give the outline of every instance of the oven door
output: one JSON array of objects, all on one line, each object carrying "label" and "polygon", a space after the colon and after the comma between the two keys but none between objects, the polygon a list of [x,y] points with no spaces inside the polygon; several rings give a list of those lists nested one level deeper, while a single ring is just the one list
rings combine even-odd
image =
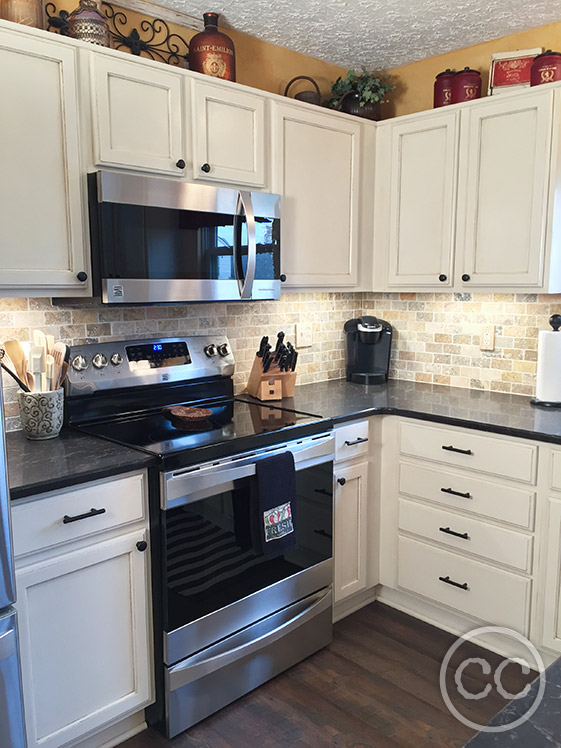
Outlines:
[{"label": "oven door", "polygon": [[278,196],[134,175],[100,171],[90,176],[90,218],[95,294],[100,293],[104,303],[172,303],[184,301],[222,301],[254,299],[274,299],[280,297],[280,200]]},{"label": "oven door", "polygon": [[[316,437],[309,437],[293,444],[273,447],[255,453],[162,476],[163,532],[163,590],[164,662],[170,665],[330,585],[332,581],[333,457],[333,435],[325,434]],[[250,524],[250,484],[257,459],[288,450],[293,453],[296,467],[297,498],[296,525],[298,548],[269,560],[252,546]]]}]

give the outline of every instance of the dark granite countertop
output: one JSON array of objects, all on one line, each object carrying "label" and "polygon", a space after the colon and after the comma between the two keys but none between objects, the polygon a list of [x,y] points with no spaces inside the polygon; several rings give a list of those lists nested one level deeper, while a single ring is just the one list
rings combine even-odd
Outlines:
[{"label": "dark granite countertop", "polygon": [[68,429],[63,429],[59,437],[44,441],[29,441],[22,431],[11,432],[6,435],[10,492],[12,500],[122,473],[147,467],[153,463],[153,458],[144,453]]},{"label": "dark granite countertop", "polygon": [[[530,403],[530,397],[395,380],[383,385],[366,386],[348,383],[344,379],[318,383],[297,386],[294,397],[281,403],[285,407],[321,416],[337,423],[378,414],[395,414],[520,437],[561,444],[561,411],[535,408]],[[59,438],[42,442],[31,442],[20,431],[7,434],[9,474],[11,496],[15,499],[153,465],[153,458],[141,452],[64,428]]]},{"label": "dark granite countertop", "polygon": [[333,380],[325,382],[297,386],[294,397],[283,402],[283,406],[329,418],[337,423],[378,414],[390,414],[406,416],[525,438],[561,444],[561,410],[540,408],[530,405],[530,397],[469,389],[396,380],[390,380],[387,384],[367,386],[349,383],[344,380]]},{"label": "dark granite countertop", "polygon": [[[529,719],[513,729],[496,732],[481,731],[466,744],[465,748],[502,748],[506,745],[510,748],[561,748],[561,657],[545,671],[546,682],[542,700],[534,713],[530,715]],[[526,714],[534,703],[539,689],[540,681],[538,677],[532,684],[529,692],[525,697],[512,701],[491,720],[488,726],[496,727],[510,725]]]}]

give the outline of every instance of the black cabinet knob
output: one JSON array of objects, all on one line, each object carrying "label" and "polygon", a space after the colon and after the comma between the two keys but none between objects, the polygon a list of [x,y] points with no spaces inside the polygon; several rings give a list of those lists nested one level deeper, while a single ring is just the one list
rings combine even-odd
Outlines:
[{"label": "black cabinet knob", "polygon": [[82,271],[78,273],[76,277],[77,277],[78,281],[83,282],[87,281],[88,276],[86,275],[88,274],[83,271]]},{"label": "black cabinet knob", "polygon": [[280,280],[281,282],[285,282],[286,280],[287,279],[285,274],[281,274],[280,276]]},{"label": "black cabinet knob", "polygon": [[186,165],[185,161],[182,159],[180,159],[176,162],[176,166],[180,169],[184,169]]},{"label": "black cabinet knob", "polygon": [[136,543],[136,546],[139,551],[144,552],[147,548],[147,542],[145,541],[140,541]]},{"label": "black cabinet knob", "polygon": [[338,478],[337,481],[338,484],[342,486],[344,486],[346,483],[346,479],[344,478]]},{"label": "black cabinet knob", "polygon": [[464,282],[466,282],[470,281],[470,275],[466,274],[464,274],[461,276],[461,280]]},{"label": "black cabinet knob", "polygon": [[442,282],[446,282],[447,280],[447,276],[444,274],[440,274],[439,277],[439,281]]},{"label": "black cabinet knob", "polygon": [[207,163],[206,163],[201,166],[201,171],[203,171],[205,173],[209,173],[211,169],[210,165]]}]

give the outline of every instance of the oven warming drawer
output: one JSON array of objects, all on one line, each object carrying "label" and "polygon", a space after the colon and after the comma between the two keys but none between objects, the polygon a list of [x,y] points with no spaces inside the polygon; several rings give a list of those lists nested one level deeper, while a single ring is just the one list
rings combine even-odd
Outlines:
[{"label": "oven warming drawer", "polygon": [[330,587],[285,608],[214,645],[166,669],[166,735],[171,738],[277,675],[330,643],[332,638],[332,591]]}]

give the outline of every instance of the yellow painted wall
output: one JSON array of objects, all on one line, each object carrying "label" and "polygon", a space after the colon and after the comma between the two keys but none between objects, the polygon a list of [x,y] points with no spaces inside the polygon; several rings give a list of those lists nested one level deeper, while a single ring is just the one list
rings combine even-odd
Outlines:
[{"label": "yellow painted wall", "polygon": [[482,72],[482,95],[486,95],[488,84],[488,77],[491,55],[499,52],[540,47],[561,51],[561,21],[553,24],[547,25],[427,59],[389,70],[389,74],[398,78],[398,87],[390,96],[390,103],[383,107],[383,117],[386,118],[431,109],[433,105],[433,87],[435,76],[447,68],[459,70],[467,66]]},{"label": "yellow painted wall", "polygon": [[[229,29],[221,29],[231,37],[235,44],[236,56],[237,82],[273,93],[283,94],[287,83],[296,75],[308,75],[316,80],[323,95],[328,96],[331,82],[341,75],[346,75],[346,69],[319,60]],[[142,21],[146,16],[124,9],[129,23],[125,26],[119,30],[127,35],[135,26],[138,30]],[[188,42],[196,32],[185,27],[169,23],[170,30],[182,36]],[[77,0],[63,0],[60,4],[56,3],[57,9],[71,11],[77,6]],[[300,90],[310,90],[313,86],[307,82],[299,82],[290,88],[291,97]]]}]

